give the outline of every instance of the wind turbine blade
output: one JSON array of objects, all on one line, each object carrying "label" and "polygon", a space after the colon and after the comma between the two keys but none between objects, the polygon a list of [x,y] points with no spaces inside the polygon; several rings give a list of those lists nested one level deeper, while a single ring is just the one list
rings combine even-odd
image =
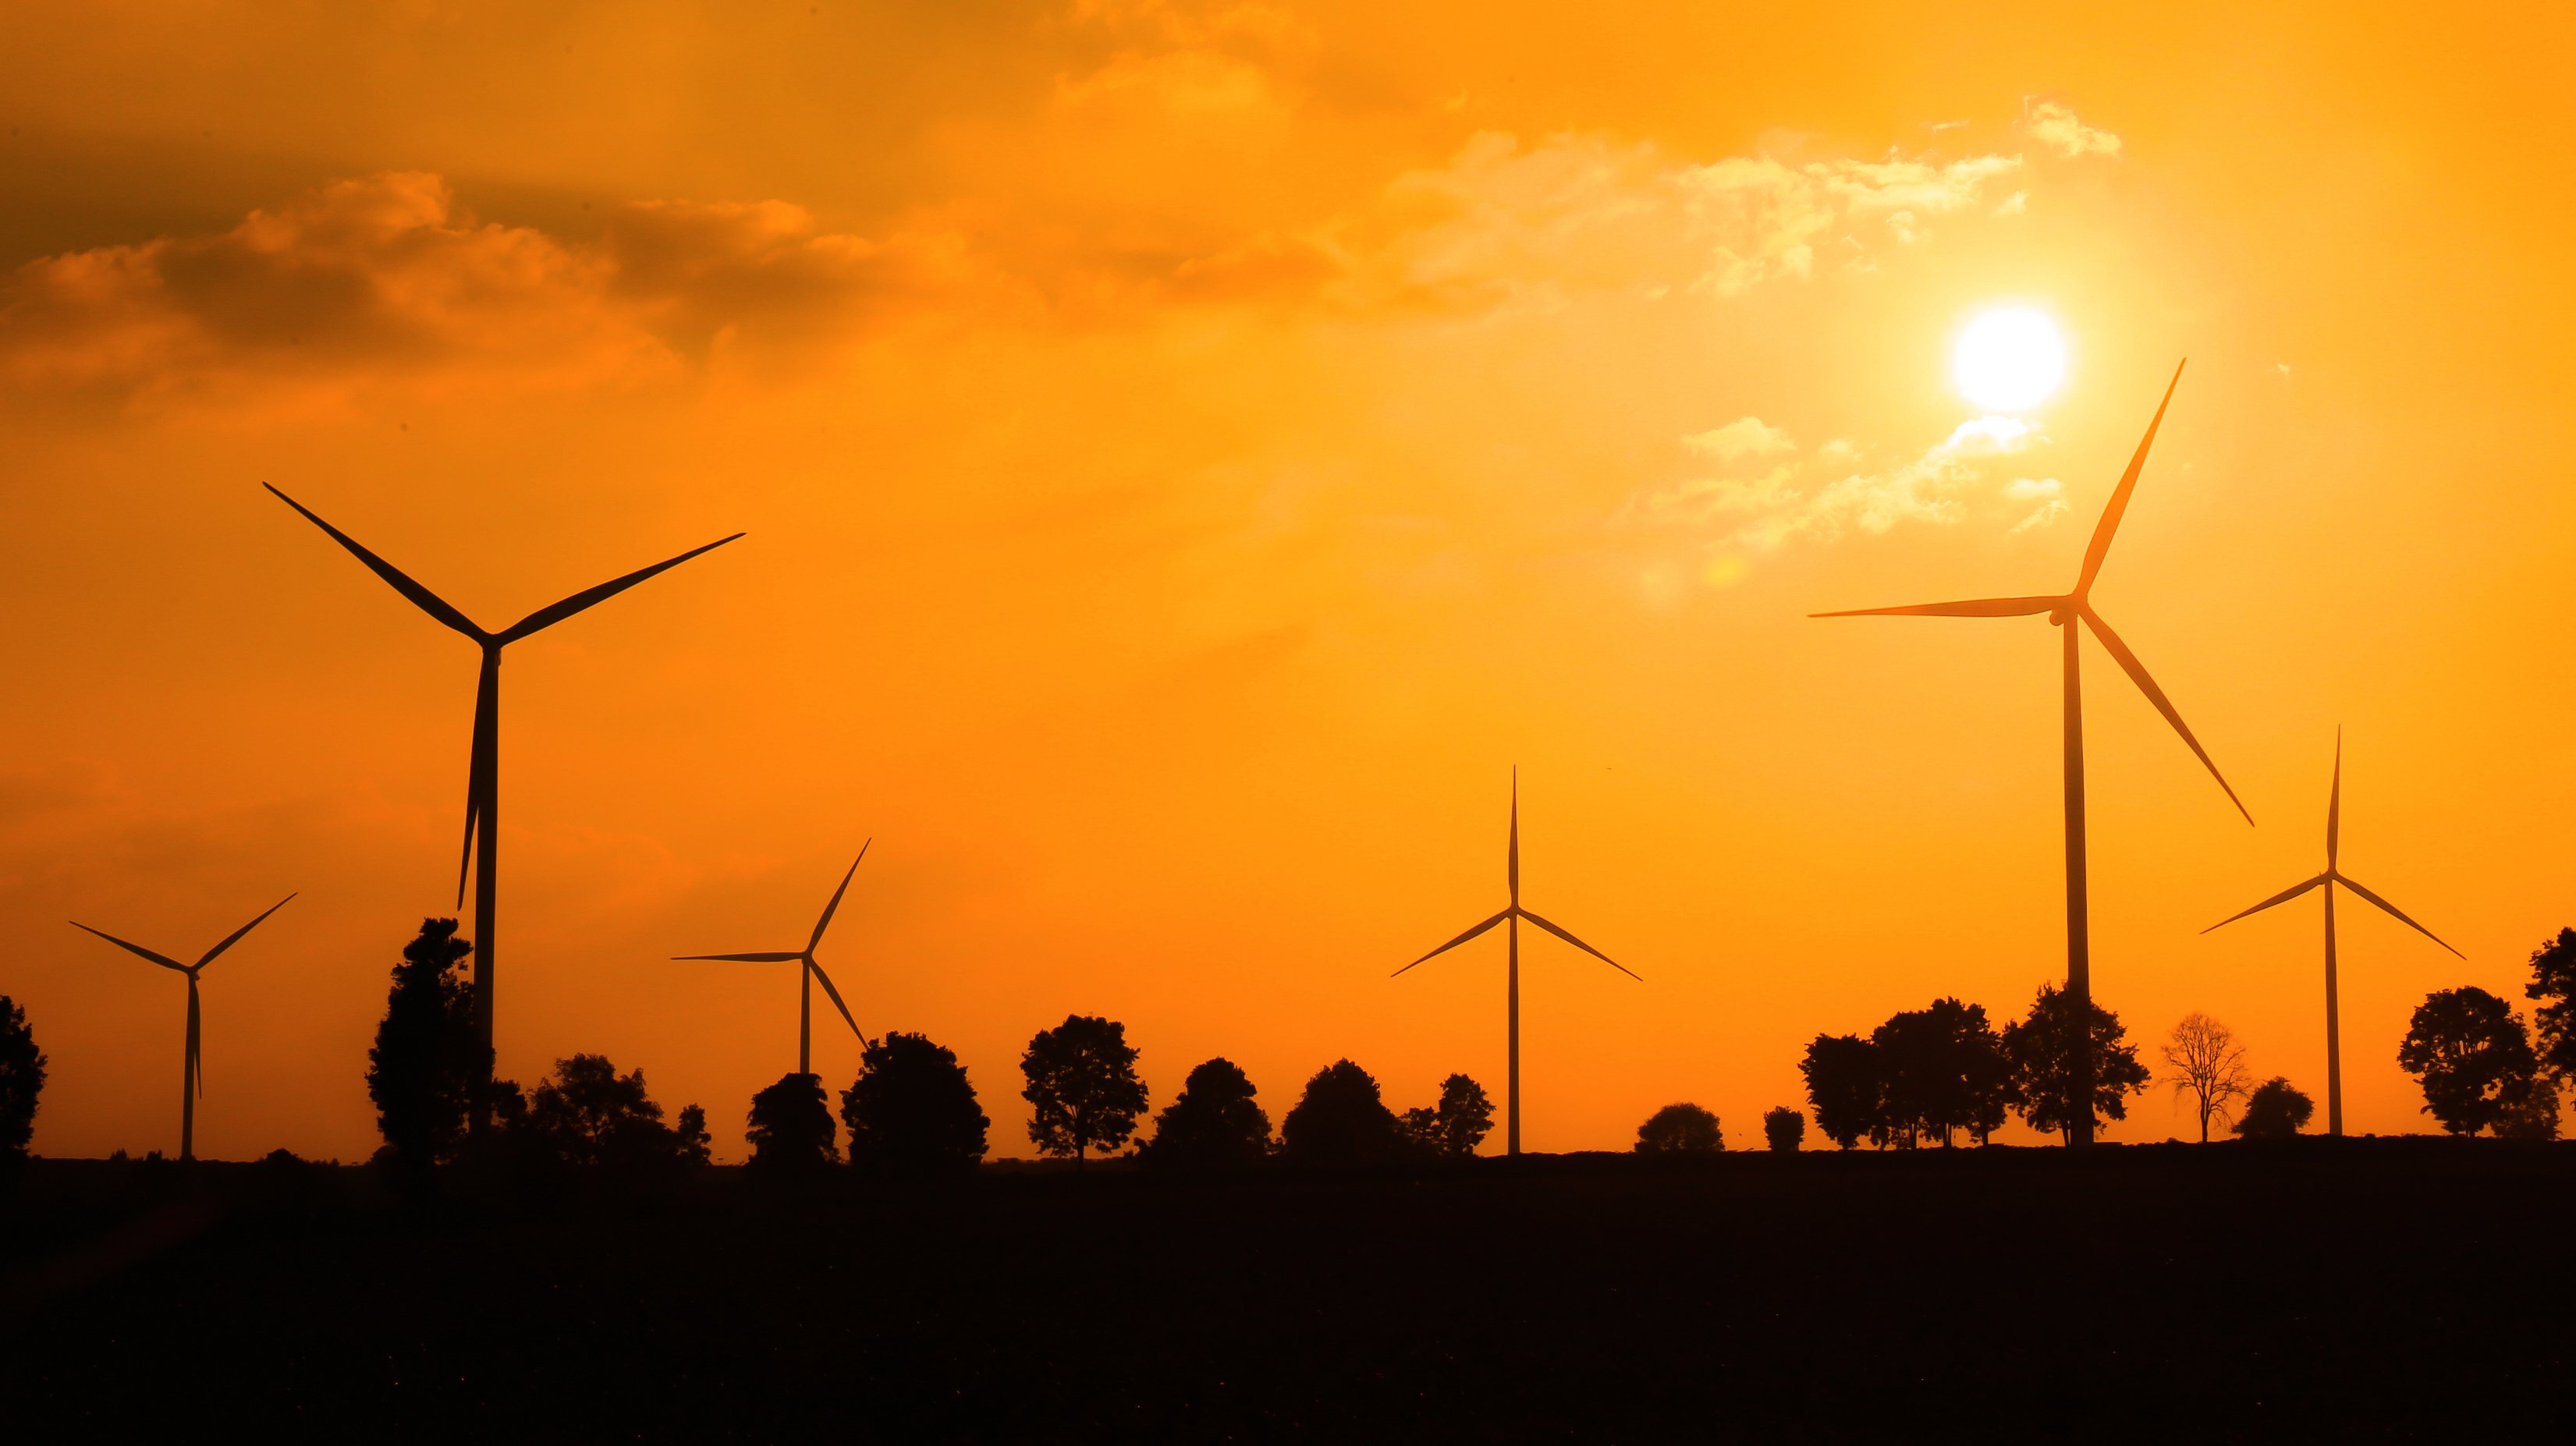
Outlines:
[{"label": "wind turbine blade", "polygon": [[2170,701],[2148,673],[2136,656],[2088,604],[2079,604],[2081,616],[2121,667],[2192,750],[2249,824],[2253,823],[2250,814]]},{"label": "wind turbine blade", "polygon": [[576,594],[531,614],[501,633],[498,639],[504,643],[517,641],[589,608],[660,573],[745,535],[739,532]]},{"label": "wind turbine blade", "polygon": [[827,995],[857,1037],[864,1042],[866,1037],[859,1029],[828,975],[817,962],[807,959],[807,966],[822,985]]},{"label": "wind turbine blade", "polygon": [[2337,735],[2333,779],[2330,792],[2329,816],[2327,823],[2327,846],[2329,870],[2333,870],[2338,862],[2339,839],[2340,768],[2341,728],[2339,724]]},{"label": "wind turbine blade", "polygon": [[2101,567],[2129,501],[2182,370],[2180,363],[2131,461],[2106,505],[2086,552],[2079,578],[2072,592],[2079,599],[2086,596]]},{"label": "wind turbine blade", "polygon": [[2046,613],[2066,602],[2062,596],[1996,598],[1814,613],[1811,618],[1872,616],[2012,617]]},{"label": "wind turbine blade", "polygon": [[1535,925],[1599,959],[1632,978],[1642,982],[1642,977],[1636,974],[1562,928],[1524,909],[1520,915]]},{"label": "wind turbine blade", "polygon": [[198,962],[197,968],[201,968],[210,963],[245,935],[297,895],[291,892],[287,897],[235,931],[204,954]]},{"label": "wind turbine blade", "polygon": [[189,978],[189,987],[186,1044],[188,1068],[199,1098],[204,1096],[201,1042],[201,1015],[199,986],[196,976],[192,973]]},{"label": "wind turbine blade", "polygon": [[2338,872],[2333,875],[2334,879],[2364,899],[2415,930],[2456,956],[2465,959],[2464,955],[2380,896]]},{"label": "wind turbine blade", "polygon": [[165,967],[184,973],[189,972],[187,967],[162,954],[74,921],[66,921],[72,923],[73,927],[80,928],[145,959]]},{"label": "wind turbine blade", "polygon": [[1512,774],[1509,838],[1507,853],[1507,888],[1511,903],[1516,907],[1519,896],[1519,847],[1517,821],[1517,769],[1515,764]]},{"label": "wind turbine blade", "polygon": [[2316,876],[2264,900],[2201,931],[2204,935],[2228,924],[2292,900],[2334,878],[2331,873]]},{"label": "wind turbine blade", "polygon": [[497,744],[497,699],[499,652],[487,648],[480,668],[470,750],[467,806],[461,851],[457,900],[461,911],[477,839],[476,831],[488,787]]},{"label": "wind turbine blade", "polygon": [[1397,970],[1389,977],[1394,977],[1434,957],[1469,941],[1504,921],[1512,915],[1513,909],[1507,908]]},{"label": "wind turbine blade", "polygon": [[862,849],[832,897],[815,926],[807,947],[809,953],[818,946],[833,917],[850,881],[872,842],[872,838],[863,842]]},{"label": "wind turbine blade", "polygon": [[675,961],[783,962],[803,960],[806,956],[800,952],[748,952],[701,955],[695,956],[670,956]]},{"label": "wind turbine blade", "polygon": [[396,590],[438,621],[479,642],[491,637],[452,606],[272,485],[264,482],[263,486],[326,533]]}]

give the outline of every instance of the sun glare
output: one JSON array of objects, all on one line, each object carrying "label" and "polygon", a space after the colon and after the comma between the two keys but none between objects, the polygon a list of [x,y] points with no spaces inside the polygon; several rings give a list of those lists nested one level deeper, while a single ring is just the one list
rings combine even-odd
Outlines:
[{"label": "sun glare", "polygon": [[2042,312],[2025,306],[1991,310],[1976,317],[1961,335],[1953,355],[1953,376],[1960,391],[1969,401],[1990,412],[2009,413],[2027,411],[2053,395],[2065,378],[2066,348],[2054,322]]}]

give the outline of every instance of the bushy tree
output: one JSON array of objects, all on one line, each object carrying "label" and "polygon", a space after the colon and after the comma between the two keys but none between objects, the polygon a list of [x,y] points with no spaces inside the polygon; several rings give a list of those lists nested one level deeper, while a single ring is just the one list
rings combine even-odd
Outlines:
[{"label": "bushy tree", "polygon": [[2026,1122],[2041,1133],[2059,1133],[2083,1117],[2073,1070],[2075,1047],[2089,1025],[2094,1077],[2091,1104],[2092,1118],[2125,1119],[2127,1096],[2146,1092],[2152,1076],[2125,1040],[2125,1029],[2115,1013],[2093,1003],[2088,1023],[2079,1023],[2074,996],[2049,983],[2041,985],[2029,1016],[2006,1026],[2001,1037],[2011,1065],[2014,1103]]},{"label": "bushy tree", "polygon": [[2548,1141],[2559,1138],[2561,1105],[2559,1081],[2554,1072],[2544,1069],[2535,1073],[2520,1099],[2508,1102],[2492,1123],[2492,1132],[2499,1138]]},{"label": "bushy tree", "polygon": [[1192,1068],[1178,1097],[1158,1115],[1155,1136],[1140,1148],[1140,1157],[1151,1165],[1180,1168],[1234,1168],[1258,1159],[1270,1150],[1270,1120],[1256,1100],[1256,1088],[1241,1069],[1220,1056]]},{"label": "bushy tree", "polygon": [[678,1115],[674,1131],[674,1145],[681,1163],[690,1166],[704,1166],[711,1160],[711,1136],[706,1123],[705,1110],[693,1102],[682,1108]]},{"label": "bushy tree", "polygon": [[1684,1102],[1663,1106],[1639,1126],[1634,1151],[1640,1153],[1714,1152],[1723,1149],[1723,1138],[1718,1116],[1697,1104]]},{"label": "bushy tree", "polygon": [[1831,1036],[1820,1033],[1808,1046],[1800,1066],[1819,1131],[1842,1149],[1851,1149],[1863,1136],[1882,1146],[1886,1141],[1877,1056],[1871,1042],[1853,1035]]},{"label": "bushy tree", "polygon": [[500,1111],[506,1132],[527,1142],[533,1153],[548,1161],[567,1166],[627,1171],[656,1170],[686,1163],[694,1152],[703,1160],[703,1112],[693,1105],[682,1113],[696,1112],[697,1151],[681,1132],[663,1123],[663,1109],[651,1100],[641,1070],[622,1076],[604,1055],[578,1054],[556,1062],[554,1075],[538,1084],[521,1119],[508,1121],[506,1108]]},{"label": "bushy tree", "polygon": [[825,1101],[824,1088],[817,1074],[792,1072],[753,1095],[745,1140],[753,1147],[747,1167],[757,1175],[775,1178],[811,1177],[838,1160],[833,1119]]},{"label": "bushy tree", "polygon": [[1435,1157],[1471,1157],[1492,1128],[1493,1104],[1480,1084],[1462,1073],[1453,1073],[1444,1080],[1436,1106],[1408,1110],[1403,1119],[1404,1133],[1419,1148]]},{"label": "bushy tree", "polygon": [[864,1045],[859,1075],[841,1097],[850,1165],[867,1174],[906,1177],[969,1172],[986,1154],[989,1120],[981,1109],[966,1071],[952,1052],[921,1034],[892,1033]]},{"label": "bushy tree", "polygon": [[2227,1027],[2204,1014],[2193,1011],[2175,1025],[2161,1051],[2170,1072],[2166,1080],[2177,1097],[2189,1097],[2196,1106],[2202,1143],[2208,1142],[2210,1121],[2227,1122],[2237,1101],[2244,1099],[2253,1087],[2253,1080],[2244,1067],[2244,1050]]},{"label": "bushy tree", "polygon": [[1764,1130],[1768,1149],[1777,1152],[1797,1152],[1801,1147],[1805,1130],[1805,1118],[1795,1109],[1786,1105],[1767,1110],[1763,1117]]},{"label": "bushy tree", "polygon": [[2313,1117],[2314,1105],[2310,1097],[2290,1084],[2285,1077],[2276,1076],[2254,1088],[2249,1094],[2233,1125],[2234,1132],[2244,1139],[2277,1140],[2293,1138]]},{"label": "bushy tree", "polygon": [[1029,1128],[1030,1140],[1048,1155],[1073,1155],[1080,1169],[1089,1151],[1123,1146],[1148,1104],[1147,1089],[1135,1070],[1139,1052],[1124,1041],[1123,1024],[1099,1017],[1071,1015],[1057,1028],[1039,1031],[1032,1039],[1021,1063],[1027,1082],[1022,1094],[1033,1107]]},{"label": "bushy tree", "polygon": [[1301,1163],[1339,1165],[1385,1160],[1394,1156],[1402,1149],[1401,1126],[1384,1104],[1376,1079],[1345,1058],[1319,1072],[1307,1082],[1302,1097],[1283,1119],[1281,1130],[1282,1155]]},{"label": "bushy tree", "polygon": [[1954,1131],[1967,1131],[1981,1143],[2002,1123],[2011,1095],[2011,1065],[1982,1007],[1942,997],[1922,1010],[1896,1014],[1872,1033],[1883,1126],[1908,1147],[1933,1140],[1950,1146]]},{"label": "bushy tree", "polygon": [[413,1171],[456,1158],[463,1147],[474,1093],[490,1078],[490,1057],[480,1040],[470,982],[461,971],[471,943],[456,936],[456,919],[424,919],[417,937],[402,949],[402,962],[393,967],[386,1011],[369,1054],[368,1091],[378,1113],[380,1131],[396,1163]]},{"label": "bushy tree", "polygon": [[47,1059],[38,1048],[23,1008],[6,995],[0,995],[0,1169],[26,1159],[40,1094],[45,1083]]},{"label": "bushy tree", "polygon": [[2475,986],[2433,992],[2413,1013],[2410,1028],[2397,1056],[2401,1066],[2419,1079],[2426,1101],[2422,1112],[2433,1114],[2446,1132],[2470,1136],[2496,1122],[2508,1109],[2525,1104],[2538,1062],[2524,1023],[2505,1001]]},{"label": "bushy tree", "polygon": [[2535,1012],[2534,1019],[2542,1063],[2561,1075],[2576,1075],[2576,929],[2563,928],[2554,938],[2546,942],[2531,955],[2532,980],[2526,987],[2526,997],[2545,1002]]}]

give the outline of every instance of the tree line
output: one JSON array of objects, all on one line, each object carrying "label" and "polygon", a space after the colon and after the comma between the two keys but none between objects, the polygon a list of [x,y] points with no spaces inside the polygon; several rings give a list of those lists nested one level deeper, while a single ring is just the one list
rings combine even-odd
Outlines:
[{"label": "tree line", "polygon": [[[2013,1114],[2042,1134],[2060,1134],[2081,1104],[2072,1081],[2073,1043],[2089,1029],[2094,1063],[2093,1109],[2115,1121],[2159,1080],[2193,1109],[2204,1143],[2215,1125],[2256,1140],[2296,1135],[2312,1120],[2313,1101],[2283,1076],[2256,1082],[2234,1033],[2200,1012],[2176,1024],[2161,1048],[2164,1072],[2149,1071],[2116,1014],[2097,1004],[2080,1020],[2070,994],[2043,983],[2026,1015],[1995,1028],[1983,1007],[1948,996],[1894,1015],[1867,1034],[1817,1034],[1799,1062],[1810,1111],[1778,1106],[1763,1115],[1763,1142],[1773,1151],[1800,1150],[1809,1120],[1842,1150],[1984,1143]],[[531,1089],[493,1076],[476,1028],[466,962],[474,952],[453,919],[426,919],[395,965],[365,1079],[383,1140],[378,1162],[409,1180],[480,1154],[517,1168],[645,1174],[682,1171],[712,1158],[708,1115],[694,1102],[666,1118],[639,1069],[621,1075],[605,1055],[572,1054]],[[1473,1155],[1491,1130],[1495,1108],[1480,1083],[1462,1073],[1444,1078],[1433,1103],[1399,1112],[1386,1105],[1377,1079],[1346,1058],[1316,1072],[1276,1130],[1243,1069],[1221,1056],[1198,1064],[1140,1141],[1150,1096],[1120,1022],[1072,1014],[1033,1036],[1020,1062],[1030,1141],[1041,1154],[1076,1162],[1124,1150],[1149,1167],[1229,1168],[1271,1157],[1323,1166],[1424,1161]],[[751,1170],[762,1176],[803,1176],[837,1167],[873,1177],[913,1177],[966,1172],[986,1157],[990,1124],[964,1065],[927,1035],[895,1031],[864,1041],[858,1074],[833,1103],[818,1075],[791,1073],[754,1095],[744,1121]],[[2397,1060],[2419,1083],[2429,1113],[2447,1134],[2557,1139],[2562,1087],[2576,1069],[2576,929],[2564,929],[2533,952],[2525,995],[2539,1004],[2529,1022],[2505,1000],[2473,985],[2434,991],[2414,1011]],[[25,1161],[47,1065],[22,1007],[0,995],[0,1171]],[[1663,1106],[1639,1126],[1633,1149],[1646,1154],[1722,1151],[1722,1122],[1697,1103]],[[487,1105],[494,1126],[480,1143],[468,1129],[477,1102]]]}]

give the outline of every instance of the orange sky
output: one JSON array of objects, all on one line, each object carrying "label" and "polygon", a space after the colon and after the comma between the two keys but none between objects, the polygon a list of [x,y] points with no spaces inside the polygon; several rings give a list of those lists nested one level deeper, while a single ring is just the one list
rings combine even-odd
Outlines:
[{"label": "orange sky", "polygon": [[[2519,1001],[2528,950],[2570,918],[2567,500],[2571,20],[2539,6],[2462,16],[2222,6],[1618,7],[1178,3],[270,6],[37,2],[0,17],[0,595],[15,626],[0,710],[0,989],[25,1003],[53,1064],[35,1148],[52,1155],[175,1147],[182,983],[64,926],[70,917],[189,958],[289,889],[303,895],[208,972],[202,1153],[364,1156],[375,1142],[361,1071],[391,962],[423,913],[450,913],[475,659],[259,489],[273,481],[489,624],[738,528],[750,537],[510,651],[503,728],[503,1071],[528,1082],[575,1049],[643,1069],[665,1105],[704,1101],[733,1157],[748,1094],[793,1063],[794,975],[781,966],[662,963],[670,953],[794,946],[862,838],[876,838],[824,953],[863,1027],[927,1030],[969,1065],[1003,1154],[1027,1154],[1015,1061],[1030,1031],[1077,1009],[1125,1019],[1159,1104],[1211,1053],[1244,1063],[1276,1119],[1309,1072],[1347,1054],[1410,1106],[1459,1068],[1502,1090],[1502,961],[1492,940],[1390,983],[1387,971],[1499,906],[1507,770],[1521,766],[1527,901],[1646,977],[1533,942],[1524,964],[1526,1144],[1618,1149],[1655,1106],[1697,1099],[1749,1144],[1809,1039],[1953,992],[2009,1017],[2063,967],[2054,634],[2042,622],[1806,621],[1811,609],[2060,589],[2175,360],[2193,359],[2097,594],[2254,811],[2250,831],[2098,649],[2088,651],[2096,995],[2150,1043],[2192,1008],[2236,1026],[2257,1069],[2323,1092],[2318,926],[2312,900],[2203,939],[2200,927],[2316,870],[2333,728],[2347,726],[2345,866],[2468,953],[2465,965],[2373,915],[2343,928],[2346,1111],[2355,1131],[2429,1128],[2394,1048],[2425,991],[2473,981]],[[1999,446],[1948,382],[1947,342],[1980,307],[2011,299],[2059,317],[2075,364],[2030,436]],[[2108,1138],[2161,1139],[2187,1124],[2159,1091]],[[817,1067],[846,1084],[856,1044],[817,1020]]]}]

